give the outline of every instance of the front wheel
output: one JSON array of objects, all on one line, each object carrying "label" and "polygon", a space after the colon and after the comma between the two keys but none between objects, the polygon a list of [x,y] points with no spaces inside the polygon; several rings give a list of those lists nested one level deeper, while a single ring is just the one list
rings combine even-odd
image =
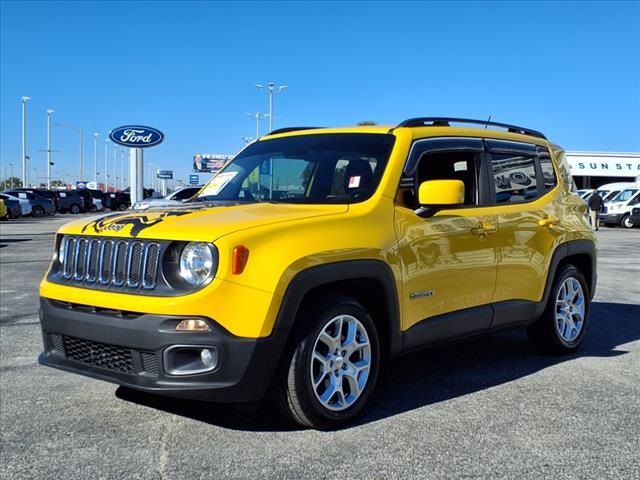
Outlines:
[{"label": "front wheel", "polygon": [[624,215],[620,222],[620,226],[628,229],[633,228],[634,225],[630,218],[630,215],[626,214],[628,215]]},{"label": "front wheel", "polygon": [[274,384],[274,397],[281,412],[301,425],[318,429],[330,429],[339,427],[350,421],[360,413],[375,387],[380,366],[380,350],[378,336],[374,322],[363,306],[354,299],[347,297],[338,297],[318,304],[312,309],[307,309],[298,321],[304,326],[294,343]]},{"label": "front wheel", "polygon": [[120,205],[119,203],[118,210],[123,211],[127,210],[127,205],[125,203],[121,203]]},{"label": "front wheel", "polygon": [[565,265],[557,274],[544,312],[541,318],[527,330],[529,339],[534,346],[543,352],[558,354],[569,353],[577,349],[583,341],[588,327],[590,310],[590,299],[589,290],[584,275],[574,265]]},{"label": "front wheel", "polygon": [[80,206],[76,204],[72,204],[69,209],[70,213],[75,215],[80,213]]}]

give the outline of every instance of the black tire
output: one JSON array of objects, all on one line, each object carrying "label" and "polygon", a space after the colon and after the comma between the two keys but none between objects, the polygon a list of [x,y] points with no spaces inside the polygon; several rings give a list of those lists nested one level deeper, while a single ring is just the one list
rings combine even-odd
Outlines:
[{"label": "black tire", "polygon": [[80,210],[80,206],[76,204],[72,204],[70,207],[69,212],[72,214],[79,214],[81,209]]},{"label": "black tire", "polygon": [[[375,387],[380,369],[380,346],[376,327],[372,319],[363,306],[353,298],[338,296],[315,302],[311,308],[306,308],[298,318],[296,331],[292,333],[292,339],[276,374],[272,388],[272,396],[277,407],[283,415],[303,426],[323,430],[335,429],[353,420],[362,410]],[[340,315],[347,315],[356,319],[364,329],[370,345],[370,367],[362,390],[349,406],[339,411],[335,411],[322,404],[314,392],[312,371],[313,352],[321,332]],[[339,379],[342,390],[346,389],[347,393],[352,394],[348,380],[340,375],[347,367],[340,368],[337,364],[332,366],[338,373],[334,373],[330,370],[317,378],[325,378],[317,388],[326,386],[325,381],[330,383],[335,377]],[[340,358],[346,359],[345,365],[360,353],[343,356],[342,352]]]},{"label": "black tire", "polygon": [[37,205],[33,207],[32,208],[32,217],[37,218],[43,217],[45,214],[46,213],[43,207],[38,205]]},{"label": "black tire", "polygon": [[127,210],[127,205],[124,203],[120,203],[118,206],[118,210],[120,211],[124,211]]},{"label": "black tire", "polygon": [[95,212],[97,212],[97,208],[96,205],[92,204],[89,208],[88,211],[92,213]]},{"label": "black tire", "polygon": [[634,226],[633,222],[631,222],[629,213],[623,216],[620,222],[620,226],[624,228],[630,229],[634,227]]},{"label": "black tire", "polygon": [[[531,326],[527,330],[528,337],[533,346],[543,353],[556,354],[566,354],[575,351],[582,343],[589,327],[590,309],[590,293],[585,277],[579,269],[569,264],[563,266],[557,273],[543,315]],[[562,285],[570,278],[577,280],[584,296],[584,316],[580,331],[576,337],[568,341],[560,334],[556,315],[558,311],[557,301]]]}]

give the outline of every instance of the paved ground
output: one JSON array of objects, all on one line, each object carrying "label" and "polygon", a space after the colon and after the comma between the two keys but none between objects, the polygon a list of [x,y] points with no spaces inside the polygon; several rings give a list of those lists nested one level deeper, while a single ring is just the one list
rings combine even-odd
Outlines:
[{"label": "paved ground", "polygon": [[1,435],[0,478],[87,478],[169,478],[174,479],[223,478],[251,479],[262,478],[310,479],[381,478],[635,479],[640,478],[640,230],[602,229],[600,233],[600,280],[592,315],[592,328],[581,352],[561,359],[533,354],[522,331],[502,333],[440,350],[412,355],[393,361],[391,381],[379,388],[366,414],[352,428],[330,433],[293,429],[278,419],[268,405],[253,411],[233,407],[154,398],[93,380],[40,366],[35,361],[41,347],[37,310],[37,286],[52,253],[53,229],[70,217],[0,223],[0,417]]}]

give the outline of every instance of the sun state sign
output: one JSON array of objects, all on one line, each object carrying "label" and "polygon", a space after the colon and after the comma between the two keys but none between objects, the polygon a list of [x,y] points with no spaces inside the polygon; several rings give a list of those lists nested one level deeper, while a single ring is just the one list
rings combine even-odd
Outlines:
[{"label": "sun state sign", "polygon": [[131,148],[146,148],[158,145],[164,141],[164,134],[160,131],[152,127],[137,125],[132,126],[124,126],[113,129],[109,134],[111,141],[120,145]]},{"label": "sun state sign", "polygon": [[566,157],[571,169],[571,174],[575,176],[618,177],[636,177],[640,176],[640,153],[611,153],[589,152],[567,152]]}]

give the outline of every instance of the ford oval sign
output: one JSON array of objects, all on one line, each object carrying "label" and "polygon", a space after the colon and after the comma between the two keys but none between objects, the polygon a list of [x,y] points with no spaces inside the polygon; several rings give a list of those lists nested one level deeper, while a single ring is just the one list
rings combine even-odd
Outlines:
[{"label": "ford oval sign", "polygon": [[135,125],[131,126],[124,126],[113,129],[109,134],[110,139],[115,143],[124,146],[132,148],[148,148],[160,144],[164,139],[164,134],[157,129],[146,126]]}]

